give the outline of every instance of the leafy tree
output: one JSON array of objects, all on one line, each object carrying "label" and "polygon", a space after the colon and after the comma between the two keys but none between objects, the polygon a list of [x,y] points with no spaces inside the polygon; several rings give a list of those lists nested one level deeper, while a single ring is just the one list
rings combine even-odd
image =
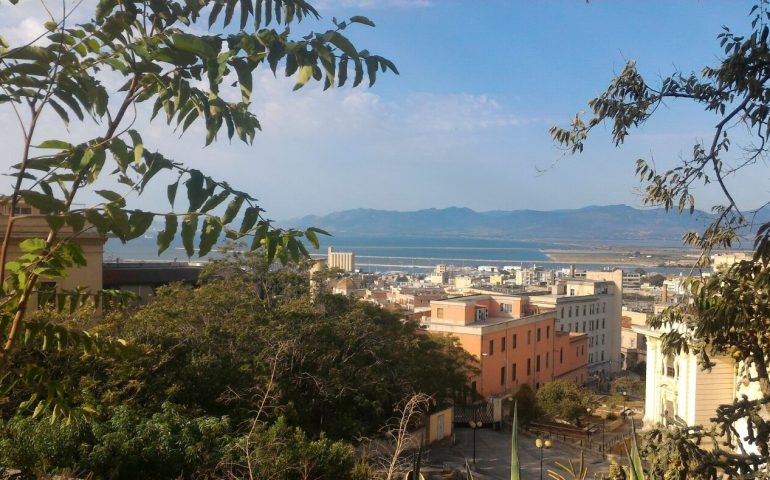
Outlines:
[{"label": "leafy tree", "polygon": [[535,393],[528,384],[522,384],[514,396],[514,400],[518,406],[518,415],[523,424],[527,424],[532,421],[538,418],[541,414],[535,395]]},{"label": "leafy tree", "polygon": [[[694,189],[708,185],[716,186],[723,200],[713,207],[709,225],[701,232],[688,232],[683,242],[701,248],[700,265],[707,265],[712,251],[729,248],[743,239],[753,237],[754,254],[751,260],[739,262],[706,278],[694,277],[687,281],[690,299],[652,319],[651,326],[664,329],[663,344],[665,352],[691,351],[697,354],[704,368],[708,368],[714,356],[730,356],[736,361],[741,375],[762,394],[757,398],[739,397],[732,404],[719,407],[711,425],[682,428],[673,433],[661,430],[653,432],[646,452],[650,470],[657,473],[678,464],[677,474],[666,478],[718,478],[719,474],[742,478],[766,478],[766,465],[770,450],[770,384],[770,307],[766,298],[770,284],[770,223],[763,219],[762,212],[739,204],[724,179],[750,173],[746,168],[767,161],[770,126],[770,47],[768,43],[770,15],[766,1],[760,1],[751,10],[751,32],[746,35],[737,35],[725,26],[717,38],[723,52],[719,62],[698,72],[675,72],[654,84],[648,83],[631,60],[602,94],[589,102],[590,118],[575,117],[568,129],[555,127],[550,130],[555,141],[573,153],[582,151],[592,130],[606,123],[611,126],[613,143],[621,145],[634,127],[640,126],[652,119],[657,108],[665,104],[683,103],[701,108],[717,122],[708,138],[695,143],[684,158],[678,158],[671,168],[660,170],[644,159],[637,160],[636,169],[646,192],[645,203],[684,213],[693,213],[696,205]],[[699,443],[700,438],[723,438],[720,442]],[[738,425],[745,425],[749,434],[738,434]]]},{"label": "leafy tree", "polygon": [[611,382],[610,389],[610,393],[613,395],[623,395],[623,392],[630,396],[634,396],[643,397],[645,393],[645,382],[633,376],[625,376],[617,378]]},{"label": "leafy tree", "polygon": [[536,393],[537,406],[547,415],[554,418],[558,418],[570,421],[580,425],[580,418],[584,417],[587,413],[587,409],[591,406],[591,393],[573,381],[557,380],[545,384]]},{"label": "leafy tree", "polygon": [[643,280],[654,286],[661,287],[662,287],[666,278],[664,275],[658,274],[654,274],[643,278],[645,279]]},{"label": "leafy tree", "polygon": [[[34,365],[12,360],[13,353],[23,345],[84,349],[89,354],[121,354],[125,346],[85,332],[46,322],[29,322],[25,317],[39,278],[62,279],[68,267],[84,265],[85,259],[76,237],[88,231],[114,235],[125,243],[144,234],[156,218],[166,225],[156,240],[161,253],[179,235],[188,255],[205,256],[220,238],[247,239],[250,249],[264,248],[268,259],[295,260],[307,254],[302,236],[317,248],[319,229],[301,231],[274,227],[252,195],[169,158],[142,140],[143,121],[135,122],[137,110],[163,122],[182,134],[197,122],[205,127],[204,145],[210,145],[223,130],[227,138],[251,143],[261,125],[251,110],[253,74],[263,68],[295,78],[295,91],[315,79],[327,88],[347,84],[350,70],[354,87],[367,78],[369,86],[375,82],[378,70],[398,72],[391,61],[355,47],[345,35],[348,27],[375,25],[361,15],[334,22],[331,29],[298,37],[291,36],[291,26],[303,20],[320,18],[316,10],[304,0],[195,0],[191,1],[101,0],[86,23],[72,23],[70,10],[41,20],[48,32],[29,44],[11,45],[0,35],[0,106],[13,112],[22,133],[18,141],[22,154],[13,170],[14,186],[4,201],[10,209],[0,250],[0,367],[3,392],[21,386],[40,394],[37,412],[50,411],[56,416],[72,414],[62,388],[38,373]],[[8,259],[8,247],[19,227],[16,208],[22,203],[40,209],[49,227],[47,234],[22,242],[23,257]],[[130,208],[128,200],[154,187],[161,171],[176,179],[166,187],[170,208],[164,212]],[[81,138],[63,128],[41,132],[41,118],[57,117],[64,128],[73,123],[93,124],[102,131],[91,138]],[[108,293],[79,291],[57,293],[57,305],[76,308],[90,299],[99,304]],[[87,190],[103,198],[100,203],[83,207],[77,204]],[[106,79],[118,75],[126,81],[116,92],[108,91]],[[107,178],[121,187],[117,189],[103,189]],[[187,201],[177,201],[180,187]],[[74,8],[84,9],[88,4],[76,3]]]}]

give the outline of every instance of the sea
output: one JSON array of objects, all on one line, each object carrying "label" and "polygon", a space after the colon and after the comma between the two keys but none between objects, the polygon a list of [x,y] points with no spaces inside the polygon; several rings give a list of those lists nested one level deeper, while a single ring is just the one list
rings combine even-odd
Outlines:
[{"label": "sea", "polygon": [[[354,252],[356,268],[371,272],[401,271],[406,272],[423,272],[432,270],[438,263],[457,267],[502,266],[519,266],[524,267],[541,266],[548,269],[568,268],[570,264],[552,261],[544,251],[552,249],[590,250],[591,246],[504,239],[461,237],[418,237],[402,236],[382,237],[344,236],[320,236],[321,248],[316,250],[308,246],[311,256],[325,259],[328,246],[338,252]],[[123,244],[117,239],[110,238],[105,245],[105,261],[204,261],[221,256],[216,250],[202,260],[195,255],[189,260],[179,238],[162,254],[158,256],[155,235],[147,235]],[[641,268],[648,272],[669,274],[686,273],[684,268],[654,267],[635,265],[614,265],[603,263],[578,263],[576,267],[586,269],[607,269],[617,267],[629,270]]]}]

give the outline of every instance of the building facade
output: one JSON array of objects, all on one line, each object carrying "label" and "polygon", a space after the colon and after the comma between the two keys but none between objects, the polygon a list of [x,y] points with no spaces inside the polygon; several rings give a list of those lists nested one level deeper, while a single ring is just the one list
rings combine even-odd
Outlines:
[{"label": "building facade", "polygon": [[354,271],[355,260],[353,252],[334,252],[332,247],[328,247],[327,256],[327,265],[329,269],[337,268],[347,272],[351,272]]},{"label": "building facade", "polygon": [[585,380],[588,349],[586,342],[587,335],[556,331],[554,312],[541,309],[531,303],[528,296],[486,295],[474,295],[430,302],[431,312],[429,319],[423,319],[421,326],[431,334],[451,335],[457,338],[464,349],[478,360],[479,374],[470,380],[472,388],[483,396],[514,394],[525,383],[535,389],[544,384],[557,378],[574,379],[581,383]]},{"label": "building facade", "polygon": [[621,369],[622,361],[620,349],[622,321],[622,289],[623,273],[620,269],[610,272],[596,272],[588,271],[585,278],[568,278],[560,280],[556,285],[552,286],[550,294],[532,296],[531,300],[534,305],[554,311],[556,329],[561,332],[570,332],[585,333],[588,337],[588,374],[608,377]]},{"label": "building facade", "polygon": [[[79,287],[84,287],[93,293],[103,289],[103,274],[102,270],[104,237],[92,231],[84,230],[77,235],[77,242],[82,248],[87,264],[81,267],[74,267],[67,270],[65,278],[55,279],[40,277],[37,287],[39,291],[48,290],[73,290]],[[20,257],[23,253],[20,247],[22,241],[32,238],[46,238],[50,228],[45,218],[37,208],[21,204],[16,208],[13,232],[8,247],[7,259],[11,260]],[[4,232],[6,228],[10,212],[10,204],[2,204],[0,208],[0,229]],[[59,230],[59,238],[71,236],[73,233],[70,227],[65,225]],[[36,293],[28,304],[30,309],[37,309],[39,300]]]}]

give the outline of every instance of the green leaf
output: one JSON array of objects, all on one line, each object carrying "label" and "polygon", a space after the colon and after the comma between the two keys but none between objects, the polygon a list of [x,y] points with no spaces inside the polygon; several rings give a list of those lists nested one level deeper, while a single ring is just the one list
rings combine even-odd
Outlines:
[{"label": "green leaf", "polygon": [[292,90],[295,91],[301,88],[309,81],[312,76],[313,72],[313,65],[304,65],[299,69],[299,73],[297,77],[297,80]]},{"label": "green leaf", "polygon": [[230,196],[230,191],[226,190],[222,190],[222,191],[215,195],[210,197],[209,198],[200,209],[200,213],[205,213],[215,208],[219,205],[226,199]]},{"label": "green leaf", "polygon": [[201,231],[198,256],[202,257],[208,254],[217,241],[222,231],[222,225],[217,221],[208,217],[204,222]]},{"label": "green leaf", "polygon": [[366,25],[371,27],[375,27],[375,23],[366,17],[362,16],[358,15],[360,16],[354,16],[350,18],[350,22],[353,23],[357,23]]},{"label": "green leaf", "polygon": [[128,221],[130,228],[129,232],[126,236],[127,240],[137,238],[146,232],[152,224],[154,217],[152,213],[139,210],[134,210],[131,214]]},{"label": "green leaf", "polygon": [[126,203],[123,196],[113,191],[107,190],[97,190],[94,192],[104,198],[110,202],[115,204],[122,208],[125,207]]},{"label": "green leaf", "polygon": [[179,184],[179,180],[178,180],[172,184],[168,185],[167,190],[167,196],[172,209],[174,204]]},{"label": "green leaf", "polygon": [[233,66],[236,72],[242,97],[242,101],[248,103],[252,92],[252,85],[253,79],[251,70],[247,63],[241,59],[233,59]]},{"label": "green leaf", "polygon": [[351,57],[355,58],[358,57],[358,52],[350,41],[343,35],[337,32],[332,31],[330,34],[330,42],[344,53]]},{"label": "green leaf", "polygon": [[141,137],[139,133],[131,128],[128,132],[132,140],[134,149],[134,160],[136,165],[140,165],[143,155],[144,149]]},{"label": "green leaf", "polygon": [[169,214],[165,216],[165,229],[159,233],[157,238],[158,252],[158,256],[166,250],[167,250],[174,238],[178,227],[178,220],[176,215]]},{"label": "green leaf", "polygon": [[73,145],[67,142],[59,140],[51,139],[53,140],[47,140],[36,146],[36,148],[45,149],[56,149],[67,150],[73,148]]},{"label": "green leaf", "polygon": [[219,52],[201,37],[192,34],[184,33],[176,33],[172,35],[171,39],[175,47],[183,51],[193,53],[205,59],[212,59],[216,58]]},{"label": "green leaf", "polygon": [[197,229],[198,221],[198,215],[187,215],[182,223],[181,235],[184,247],[188,257],[192,257],[195,251],[194,244],[194,237]]},{"label": "green leaf", "polygon": [[241,208],[245,198],[241,195],[237,195],[231,201],[228,206],[222,219],[222,224],[226,225],[233,221],[236,215],[237,215]]},{"label": "green leaf", "polygon": [[193,212],[200,208],[206,199],[207,194],[203,187],[205,177],[199,170],[189,170],[189,179],[184,182],[187,189],[187,194],[189,202],[189,211]]},{"label": "green leaf", "polygon": [[260,209],[257,207],[251,207],[251,206],[246,209],[244,213],[244,217],[240,229],[240,233],[244,234],[251,230],[254,226],[258,220],[259,216]]},{"label": "green leaf", "polygon": [[68,225],[70,225],[75,233],[78,233],[84,229],[86,219],[82,214],[76,213],[71,213],[66,216],[66,221]]},{"label": "green leaf", "polygon": [[21,190],[20,194],[24,201],[31,206],[39,209],[43,212],[50,212],[65,211],[65,203],[62,201],[51,196],[38,192],[30,190]]},{"label": "green leaf", "polygon": [[29,253],[37,253],[41,252],[47,248],[48,244],[44,239],[36,238],[33,238],[22,241],[19,246],[22,252]]}]

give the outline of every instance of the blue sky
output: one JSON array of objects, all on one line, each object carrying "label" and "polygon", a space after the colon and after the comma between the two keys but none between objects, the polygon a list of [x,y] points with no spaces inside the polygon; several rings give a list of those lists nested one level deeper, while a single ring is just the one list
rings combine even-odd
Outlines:
[{"label": "blue sky", "polygon": [[[600,130],[580,157],[564,157],[551,141],[547,130],[554,124],[563,125],[609,82],[630,58],[650,80],[678,69],[687,72],[718,61],[720,51],[715,37],[723,24],[742,32],[749,29],[749,1],[618,1],[407,0],[316,0],[324,19],[302,28],[327,29],[333,15],[340,19],[356,14],[366,15],[378,23],[375,29],[360,27],[348,31],[357,44],[395,61],[401,76],[380,76],[374,88],[342,89],[322,93],[316,85],[291,93],[291,81],[262,74],[256,80],[254,107],[265,129],[250,147],[224,142],[204,150],[194,132],[177,141],[162,127],[148,129],[149,140],[174,157],[255,193],[272,218],[286,218],[362,207],[399,210],[461,206],[478,210],[574,208],[594,204],[642,205],[633,166],[637,157],[653,158],[659,166],[671,165],[699,139],[708,135],[716,118],[685,105],[672,103],[619,149],[613,148],[606,134]],[[767,172],[758,167],[754,173],[730,181],[743,208],[757,207],[767,195]],[[0,28],[22,28],[26,19],[9,17],[0,6]],[[720,200],[714,191],[703,190],[698,199],[702,209]],[[166,189],[148,195],[138,205],[160,203]]]}]

